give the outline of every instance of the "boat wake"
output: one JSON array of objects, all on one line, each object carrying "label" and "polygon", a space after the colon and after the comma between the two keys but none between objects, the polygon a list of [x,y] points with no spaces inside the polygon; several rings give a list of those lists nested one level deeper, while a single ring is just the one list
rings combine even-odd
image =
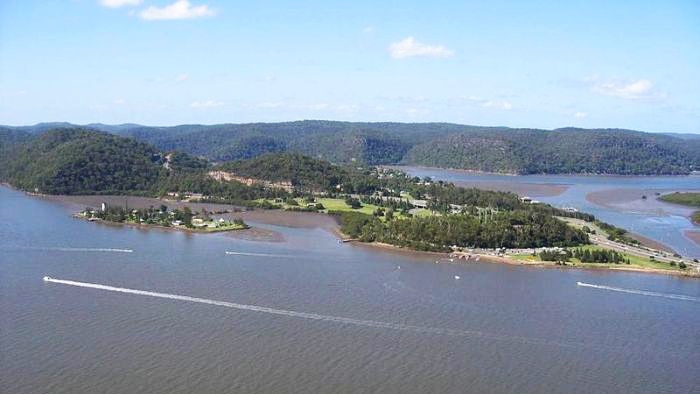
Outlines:
[{"label": "boat wake", "polygon": [[85,248],[63,247],[25,247],[18,249],[40,250],[49,251],[72,252],[96,252],[119,253],[133,253],[132,249],[105,248]]},{"label": "boat wake", "polygon": [[580,347],[576,344],[569,344],[531,338],[495,334],[482,332],[417,326],[395,323],[335,316],[266,307],[265,306],[249,305],[203,298],[133,289],[116,287],[99,284],[59,279],[44,276],[43,282],[114,292],[181,301],[219,306],[240,310],[265,313],[275,315],[351,325],[413,332],[418,333],[480,338],[496,340],[504,340],[530,344],[562,346],[567,347]]},{"label": "boat wake", "polygon": [[283,258],[292,257],[288,255],[275,254],[257,253],[239,252],[229,251],[224,252],[228,255],[250,256],[262,257]]},{"label": "boat wake", "polygon": [[700,298],[686,295],[663,293],[643,290],[631,289],[622,288],[602,285],[591,284],[582,282],[577,282],[577,285],[581,287],[593,288],[598,289],[625,293],[632,294],[665,298],[679,300],[691,301],[696,302],[700,302]]}]

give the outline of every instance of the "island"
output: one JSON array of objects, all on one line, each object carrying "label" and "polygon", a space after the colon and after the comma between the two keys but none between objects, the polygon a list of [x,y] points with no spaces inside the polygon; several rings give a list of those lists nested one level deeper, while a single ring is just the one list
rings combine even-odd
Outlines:
[{"label": "island", "polygon": [[109,206],[104,202],[99,209],[87,207],[76,216],[92,221],[103,221],[135,225],[172,228],[181,230],[206,233],[241,230],[250,228],[242,219],[236,218],[231,221],[220,218],[213,218],[210,212],[203,208],[199,213],[195,213],[186,205],[182,210],[176,209],[169,211],[167,205],[161,205],[157,208],[151,207],[144,209],[130,209],[119,206]]},{"label": "island", "polygon": [[[237,230],[248,227],[241,219],[229,221],[199,208],[196,204],[214,204],[243,209],[262,209],[330,215],[337,220],[338,231],[343,241],[446,255],[453,261],[492,261],[553,267],[576,267],[635,270],[697,276],[697,261],[642,245],[623,229],[603,222],[590,214],[572,209],[559,208],[508,192],[461,187],[449,182],[411,176],[397,169],[359,163],[352,165],[332,163],[321,158],[286,152],[268,153],[245,159],[213,162],[178,151],[161,151],[151,145],[131,139],[93,130],[68,128],[48,131],[15,144],[0,161],[0,180],[31,193],[55,195],[121,195],[153,198],[153,206],[137,209],[116,205],[84,209],[79,216],[88,220],[174,228],[187,231],[206,232]],[[180,204],[171,210],[164,204],[171,202]]]}]

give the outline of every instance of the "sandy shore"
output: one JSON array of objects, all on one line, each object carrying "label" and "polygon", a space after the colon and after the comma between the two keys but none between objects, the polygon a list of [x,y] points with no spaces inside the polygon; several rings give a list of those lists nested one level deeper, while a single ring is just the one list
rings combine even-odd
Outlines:
[{"label": "sandy shore", "polygon": [[108,205],[118,205],[124,207],[128,205],[129,208],[140,209],[165,205],[171,210],[176,208],[181,209],[187,206],[195,212],[203,208],[210,212],[225,211],[235,211],[230,213],[221,214],[222,217],[240,218],[247,221],[297,228],[311,228],[320,227],[324,228],[337,227],[336,221],[330,216],[318,213],[296,212],[277,210],[251,209],[225,204],[188,202],[165,200],[147,197],[119,196],[71,195],[43,195],[36,198],[60,203],[72,210],[80,210],[86,207],[99,207],[103,201]]},{"label": "sandy shore", "polygon": [[690,239],[695,243],[699,245],[700,245],[700,231],[692,230],[686,230],[684,233],[685,236]]},{"label": "sandy shore", "polygon": [[[258,227],[254,224],[278,225],[283,227],[300,228],[322,228],[334,232],[338,227],[335,218],[324,214],[304,212],[294,212],[278,210],[249,209],[226,204],[198,203],[164,200],[146,197],[124,196],[67,195],[66,195],[37,195],[33,197],[62,204],[70,214],[88,207],[99,207],[102,202],[112,205],[127,206],[136,209],[140,209],[165,205],[171,210],[176,208],[181,209],[187,206],[194,211],[198,211],[203,208],[210,212],[225,211],[234,211],[217,215],[229,220],[240,218],[252,225],[249,229],[214,233],[229,237],[251,241],[274,242],[282,242],[285,238],[281,233],[268,229]],[[179,230],[166,227],[144,226],[136,226],[142,229],[152,229],[158,231],[179,231]],[[98,221],[94,223],[119,226],[124,224]]]},{"label": "sandy shore", "polygon": [[636,233],[628,232],[627,234],[632,238],[640,242],[640,244],[649,248],[666,252],[672,253],[676,254],[676,251],[670,247],[660,242]]}]

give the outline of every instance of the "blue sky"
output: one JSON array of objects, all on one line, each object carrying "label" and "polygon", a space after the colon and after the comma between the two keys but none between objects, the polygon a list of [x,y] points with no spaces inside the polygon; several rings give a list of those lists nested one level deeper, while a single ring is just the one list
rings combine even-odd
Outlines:
[{"label": "blue sky", "polygon": [[643,130],[700,133],[700,1],[370,1],[76,0],[54,1],[4,0],[0,2],[0,124],[30,124],[47,121],[122,123],[127,122],[155,125],[324,119],[362,121],[443,122],[520,127],[619,127]]}]

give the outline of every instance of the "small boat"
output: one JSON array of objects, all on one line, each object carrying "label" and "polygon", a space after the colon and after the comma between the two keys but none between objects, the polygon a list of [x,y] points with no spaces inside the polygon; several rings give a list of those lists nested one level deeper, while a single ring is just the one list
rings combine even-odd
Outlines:
[{"label": "small boat", "polygon": [[459,280],[460,278],[460,276],[456,275],[454,277],[455,280]]},{"label": "small boat", "polygon": [[50,281],[52,278],[48,276],[44,276],[43,279],[43,281]]}]

